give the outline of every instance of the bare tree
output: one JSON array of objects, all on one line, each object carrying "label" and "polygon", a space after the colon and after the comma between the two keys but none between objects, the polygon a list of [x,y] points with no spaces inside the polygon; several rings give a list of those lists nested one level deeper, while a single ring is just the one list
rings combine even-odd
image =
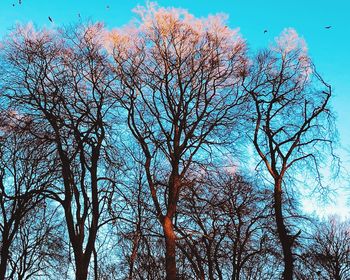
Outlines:
[{"label": "bare tree", "polygon": [[[271,268],[271,257],[269,240],[271,236],[268,225],[271,220],[271,212],[266,201],[268,194],[262,187],[259,188],[239,175],[227,171],[211,170],[196,178],[201,178],[195,187],[185,190],[181,203],[181,209],[177,217],[175,226],[182,238],[178,245],[192,267],[192,275],[196,275],[196,279],[273,279],[274,274],[269,275],[271,271],[278,271],[275,262]],[[257,276],[256,272],[260,272],[261,276]],[[258,256],[264,256],[262,261]]]},{"label": "bare tree", "polygon": [[120,79],[121,103],[127,111],[127,120],[130,131],[142,149],[145,158],[144,165],[148,184],[158,220],[162,226],[165,243],[167,280],[176,279],[176,235],[173,221],[182,189],[190,187],[192,183],[187,177],[187,173],[196,162],[202,160],[206,161],[215,145],[227,141],[227,135],[222,131],[230,124],[236,123],[242,98],[237,86],[246,65],[244,42],[237,36],[237,32],[230,29],[222,22],[221,17],[217,16],[206,19],[197,19],[183,10],[158,8],[151,5],[148,7],[139,9],[141,20],[135,28],[130,27],[111,33],[112,51],[115,63],[115,72]]},{"label": "bare tree", "polygon": [[[139,17],[132,24],[108,33],[100,23],[38,31],[32,26],[19,26],[2,42],[0,52],[0,90],[1,94],[0,139],[0,279],[16,279],[74,277],[78,280],[97,279],[233,279],[276,279],[283,273],[283,279],[348,279],[349,270],[347,225],[322,224],[311,240],[302,239],[303,223],[296,225],[296,186],[301,177],[317,177],[312,185],[323,188],[320,167],[332,149],[334,133],[332,116],[329,106],[331,87],[321,78],[307,55],[305,44],[292,29],[285,31],[272,48],[261,52],[251,60],[247,58],[245,43],[236,30],[230,29],[220,15],[199,19],[181,9],[162,8],[152,4],[135,9]],[[239,148],[245,165],[251,162],[240,143],[246,144],[245,131],[258,158],[257,169],[265,180],[258,184],[221,166]],[[281,248],[274,248],[275,238],[281,242]],[[271,226],[271,219],[275,220],[276,226]]]},{"label": "bare tree", "polygon": [[329,279],[340,280],[349,279],[350,275],[350,226],[348,221],[342,221],[337,217],[332,217],[325,220],[316,220],[313,235],[312,235],[306,251],[304,254],[305,267],[304,272],[305,278],[313,276],[313,279],[318,279],[322,280]]},{"label": "bare tree", "polygon": [[[12,280],[12,275],[17,271],[14,269],[8,271],[9,263],[13,263],[15,256],[17,250],[14,250],[14,244],[25,227],[25,221],[31,219],[33,216],[34,209],[43,203],[44,197],[39,193],[50,186],[50,180],[54,178],[50,172],[51,167],[47,162],[48,155],[44,150],[36,148],[40,144],[40,140],[33,139],[26,129],[28,123],[28,119],[14,111],[2,111],[3,116],[0,121],[0,223],[1,242],[0,251],[0,278],[5,279],[8,275]],[[23,254],[22,249],[17,252]],[[35,243],[39,240],[35,238]]]},{"label": "bare tree", "polygon": [[8,274],[10,279],[16,279],[21,280],[28,279],[32,279],[36,277],[44,277],[47,279],[56,279],[58,274],[64,278],[68,278],[69,265],[68,258],[68,251],[65,245],[65,239],[63,219],[58,219],[57,207],[48,205],[50,201],[45,200],[35,206],[24,218],[21,223],[17,234],[11,247],[11,258],[9,264],[10,270]]},{"label": "bare tree", "polygon": [[35,31],[32,26],[18,27],[6,42],[6,47],[3,52],[3,73],[4,84],[2,89],[12,101],[12,106],[21,113],[29,116],[31,120],[30,133],[45,143],[52,154],[57,164],[58,179],[52,182],[52,187],[45,191],[46,196],[58,202],[63,208],[69,238],[74,254],[76,279],[87,279],[90,260],[95,248],[95,243],[98,230],[104,223],[105,212],[108,198],[113,194],[113,181],[109,180],[107,174],[109,169],[107,148],[108,144],[108,128],[106,121],[111,104],[109,103],[110,85],[114,80],[110,73],[105,53],[101,44],[102,24],[75,27],[70,30]]},{"label": "bare tree", "polygon": [[252,113],[249,120],[253,125],[252,142],[266,170],[271,177],[274,190],[273,199],[277,233],[283,250],[285,267],[283,275],[283,279],[293,279],[293,246],[300,232],[286,224],[284,213],[287,205],[283,204],[285,194],[292,189],[288,177],[296,179],[296,174],[303,173],[304,178],[308,177],[306,171],[312,171],[313,176],[317,178],[317,183],[321,186],[321,177],[319,171],[320,160],[324,158],[321,153],[325,153],[332,145],[333,132],[332,119],[329,108],[329,100],[331,96],[331,88],[318,74],[307,56],[304,42],[299,38],[294,30],[289,29],[285,31],[277,41],[277,45],[271,49],[259,53],[253,62],[250,71],[249,78],[245,82],[245,89],[249,93],[252,104]]}]

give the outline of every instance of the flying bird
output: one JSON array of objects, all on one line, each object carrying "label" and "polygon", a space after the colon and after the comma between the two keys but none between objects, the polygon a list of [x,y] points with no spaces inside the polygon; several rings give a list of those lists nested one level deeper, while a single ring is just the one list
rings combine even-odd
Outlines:
[{"label": "flying bird", "polygon": [[264,34],[268,32],[267,30],[264,30]]},{"label": "flying bird", "polygon": [[106,9],[109,9],[111,7],[108,5],[107,4]]},{"label": "flying bird", "polygon": [[50,22],[53,22],[52,18],[49,16],[48,18]]},{"label": "flying bird", "polygon": [[326,26],[325,29],[329,29],[333,27],[331,26]]}]

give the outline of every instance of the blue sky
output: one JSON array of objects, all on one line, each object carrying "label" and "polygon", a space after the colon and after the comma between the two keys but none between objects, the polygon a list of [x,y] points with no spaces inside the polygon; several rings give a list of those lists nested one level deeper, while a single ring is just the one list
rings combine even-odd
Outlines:
[{"label": "blue sky", "polygon": [[[239,27],[243,36],[247,41],[250,49],[255,50],[269,45],[284,28],[293,27],[306,40],[310,55],[314,61],[318,70],[327,82],[332,85],[334,94],[332,104],[337,116],[337,121],[342,149],[339,150],[344,166],[350,170],[350,52],[350,0],[297,0],[291,1],[269,0],[216,0],[212,1],[206,0],[176,0],[172,1],[158,0],[158,4],[162,6],[171,6],[185,8],[198,17],[206,16],[210,14],[225,13],[229,16],[228,25],[233,28]],[[126,0],[122,1],[118,0],[77,0],[73,1],[63,0],[23,0],[20,6],[16,0],[0,0],[0,36],[4,35],[17,22],[26,23],[31,21],[39,27],[44,26],[64,25],[77,22],[79,12],[83,19],[89,19],[95,21],[103,21],[108,28],[118,27],[128,23],[133,16],[132,9],[139,4],[145,4],[145,1]],[[341,213],[349,210],[343,206],[329,207],[331,212]],[[338,183],[345,188],[349,188],[350,183],[344,180]],[[54,23],[49,23],[48,16],[53,19]],[[328,30],[323,27],[330,25],[333,27]],[[269,31],[266,34],[262,33],[265,29]],[[344,200],[337,202],[344,204]]]}]

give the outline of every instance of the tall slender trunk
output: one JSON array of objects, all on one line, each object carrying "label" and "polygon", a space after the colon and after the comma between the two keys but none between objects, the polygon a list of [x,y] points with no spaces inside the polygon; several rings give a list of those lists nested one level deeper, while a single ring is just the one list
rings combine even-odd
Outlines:
[{"label": "tall slender trunk", "polygon": [[173,223],[171,219],[167,216],[165,216],[162,225],[165,238],[166,256],[166,280],[176,280],[177,278],[176,257],[176,238],[175,233],[173,227]]},{"label": "tall slender trunk", "polygon": [[208,279],[212,280],[216,279],[214,277],[214,271],[215,269],[213,260],[212,255],[212,242],[209,238],[206,247],[208,263]]},{"label": "tall slender trunk", "polygon": [[98,265],[97,252],[95,248],[93,249],[94,263],[94,279],[97,280],[99,279],[98,274]]},{"label": "tall slender trunk", "polygon": [[0,271],[0,279],[5,279],[7,267],[9,254],[9,245],[7,241],[3,242],[3,245],[1,249],[1,254]]},{"label": "tall slender trunk", "polygon": [[138,249],[140,238],[139,228],[138,230],[137,228],[137,232],[135,235],[133,239],[133,243],[132,252],[130,257],[129,268],[129,273],[128,280],[132,280],[133,278],[133,274],[135,261],[137,256]]},{"label": "tall slender trunk", "polygon": [[88,270],[89,262],[86,261],[84,257],[85,256],[80,256],[82,257],[76,258],[75,265],[76,263],[76,268],[75,279],[78,280],[86,280],[88,276]]},{"label": "tall slender trunk", "polygon": [[280,179],[275,180],[274,197],[274,202],[275,218],[277,226],[278,235],[282,248],[284,261],[284,265],[283,280],[293,280],[293,273],[294,267],[292,249],[293,242],[291,237],[288,233],[285,224],[282,207],[282,183]]},{"label": "tall slender trunk", "polygon": [[233,267],[232,272],[231,280],[237,280],[238,277],[237,276],[237,248],[238,244],[237,243],[239,242],[234,242],[233,249],[232,266]]}]

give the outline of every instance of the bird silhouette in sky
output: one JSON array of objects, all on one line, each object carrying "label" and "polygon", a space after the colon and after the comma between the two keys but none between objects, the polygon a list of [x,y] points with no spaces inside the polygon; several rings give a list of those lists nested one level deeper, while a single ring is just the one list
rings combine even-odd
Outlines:
[{"label": "bird silhouette in sky", "polygon": [[111,7],[108,5],[107,4],[106,9],[109,9]]},{"label": "bird silhouette in sky", "polygon": [[50,22],[53,22],[52,18],[49,16],[48,18]]},{"label": "bird silhouette in sky", "polygon": [[264,30],[264,34],[268,32],[267,30]]},{"label": "bird silhouette in sky", "polygon": [[325,29],[329,29],[333,27],[331,26],[325,26]]}]

